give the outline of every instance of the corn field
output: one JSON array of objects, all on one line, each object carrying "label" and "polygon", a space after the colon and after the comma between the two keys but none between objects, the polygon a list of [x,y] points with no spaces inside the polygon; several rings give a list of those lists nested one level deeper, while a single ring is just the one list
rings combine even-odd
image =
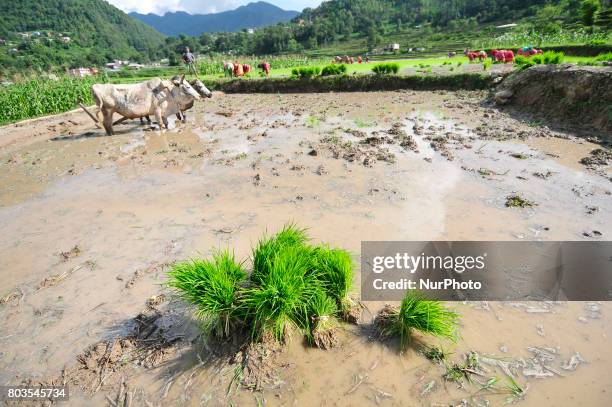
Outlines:
[{"label": "corn field", "polygon": [[86,104],[92,104],[91,87],[94,83],[104,82],[104,77],[93,78],[95,77],[78,78],[62,77],[56,80],[50,79],[34,79],[5,86],[0,86],[0,125],[29,118],[65,112],[76,107],[79,100]]},{"label": "corn field", "polygon": [[600,41],[605,42],[609,40],[609,33],[605,32],[600,32],[590,33],[583,29],[571,30],[562,30],[557,33],[551,34],[545,34],[527,30],[525,31],[511,31],[497,37],[482,41],[477,41],[472,44],[474,48],[478,49],[511,47],[511,48],[529,45],[538,47],[542,46],[555,45],[587,44],[594,41]]}]

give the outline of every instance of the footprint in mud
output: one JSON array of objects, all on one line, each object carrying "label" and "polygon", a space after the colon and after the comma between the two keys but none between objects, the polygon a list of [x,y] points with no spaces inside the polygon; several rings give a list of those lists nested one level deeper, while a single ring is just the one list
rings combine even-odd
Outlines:
[{"label": "footprint in mud", "polygon": [[598,238],[604,235],[599,231],[597,230],[592,230],[594,231],[583,232],[582,236],[589,238]]}]

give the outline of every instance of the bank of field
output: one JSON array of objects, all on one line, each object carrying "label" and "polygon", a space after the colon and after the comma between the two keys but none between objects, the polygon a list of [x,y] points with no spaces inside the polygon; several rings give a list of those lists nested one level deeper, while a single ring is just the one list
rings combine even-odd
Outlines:
[{"label": "bank of field", "polygon": [[[441,56],[429,58],[376,60],[372,60],[368,63],[356,63],[346,65],[346,74],[371,74],[374,67],[380,63],[397,63],[399,67],[399,73],[405,73],[408,69],[412,73],[425,73],[432,68],[445,68],[454,73],[461,73],[465,71],[466,67],[484,65],[478,61],[471,64],[467,57],[460,55],[452,58]],[[113,73],[108,75],[110,83],[134,83],[154,77],[169,77],[188,73],[184,67],[180,66]],[[331,59],[294,59],[289,62],[275,64],[271,62],[271,72],[270,77],[290,77],[294,68],[301,67],[317,67],[322,70],[326,66],[331,64]],[[222,62],[199,62],[198,69],[200,78],[204,80],[214,80],[226,77],[222,70]],[[598,64],[597,57],[565,56],[564,62],[579,64]],[[257,67],[260,60],[238,59],[242,63],[252,65],[253,71],[244,79],[262,79],[263,75]]]}]

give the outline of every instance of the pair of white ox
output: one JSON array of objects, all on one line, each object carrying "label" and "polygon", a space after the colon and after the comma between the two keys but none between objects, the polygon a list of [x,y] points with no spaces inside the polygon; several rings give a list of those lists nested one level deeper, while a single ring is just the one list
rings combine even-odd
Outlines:
[{"label": "pair of white ox", "polygon": [[[92,95],[97,107],[96,114],[99,120],[102,113],[102,122],[107,135],[113,135],[113,124],[128,119],[142,118],[154,115],[159,126],[168,128],[168,116],[175,114],[179,120],[185,121],[185,111],[191,108],[196,100],[206,97],[211,98],[212,94],[200,80],[196,79],[190,82],[185,81],[183,77],[175,77],[170,80],[163,80],[159,78],[154,78],[138,84],[121,85],[109,84],[97,84],[92,86]],[[114,113],[121,114],[123,118],[114,123],[112,118]]]}]

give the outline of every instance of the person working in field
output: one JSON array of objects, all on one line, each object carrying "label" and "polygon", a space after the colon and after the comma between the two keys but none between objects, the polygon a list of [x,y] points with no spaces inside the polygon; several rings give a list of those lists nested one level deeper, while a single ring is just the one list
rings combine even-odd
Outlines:
[{"label": "person working in field", "polygon": [[195,65],[195,57],[190,51],[189,47],[186,47],[184,52],[182,56],[182,58],[188,69],[188,73],[193,73],[197,78],[197,71]]}]

